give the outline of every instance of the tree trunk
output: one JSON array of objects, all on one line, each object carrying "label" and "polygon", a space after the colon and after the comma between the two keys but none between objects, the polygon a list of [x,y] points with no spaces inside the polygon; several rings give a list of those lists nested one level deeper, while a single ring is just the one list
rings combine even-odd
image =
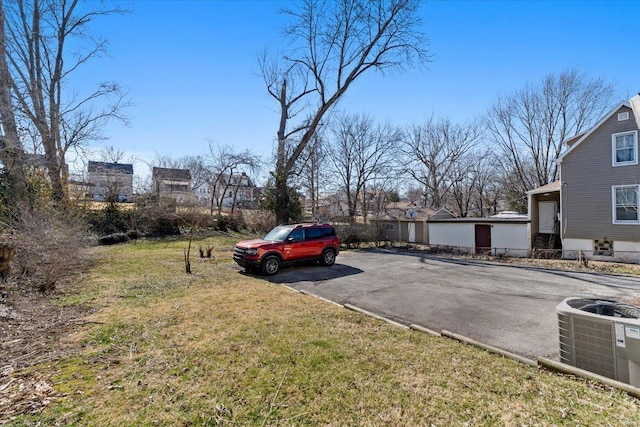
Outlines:
[{"label": "tree trunk", "polygon": [[27,200],[28,194],[24,166],[24,152],[18,136],[13,107],[11,100],[11,81],[6,56],[6,48],[4,6],[3,1],[0,0],[0,112],[2,128],[3,132],[0,135],[0,159],[5,168],[9,187],[8,204],[14,207],[21,205]]},{"label": "tree trunk", "polygon": [[276,224],[284,224],[290,221],[291,217],[289,206],[289,195],[287,181],[288,174],[282,168],[276,171],[275,183],[276,195],[275,200],[275,204]]},{"label": "tree trunk", "polygon": [[50,137],[46,138],[43,138],[43,145],[45,149],[45,160],[51,185],[53,192],[53,199],[58,202],[65,200],[65,192],[63,187],[60,169],[60,164],[57,158],[55,141]]}]

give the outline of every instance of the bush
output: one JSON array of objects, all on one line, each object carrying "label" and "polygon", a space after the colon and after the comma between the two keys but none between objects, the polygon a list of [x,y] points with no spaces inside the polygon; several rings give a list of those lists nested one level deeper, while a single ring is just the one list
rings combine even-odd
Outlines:
[{"label": "bush", "polygon": [[132,216],[131,212],[122,210],[116,203],[108,203],[104,209],[95,211],[87,211],[87,218],[93,230],[97,235],[102,236],[118,233],[126,233],[129,229],[132,222]]},{"label": "bush", "polygon": [[89,236],[87,229],[86,222],[70,211],[59,212],[51,208],[40,208],[36,210],[24,210],[20,217],[12,227],[9,240],[15,250],[14,269],[13,274],[17,276],[19,280],[24,280],[43,292],[54,289],[58,283],[81,271],[90,259],[88,248],[95,243]]},{"label": "bush", "polygon": [[215,219],[216,219],[216,223],[215,228],[221,231],[228,231],[230,230],[238,232],[242,229],[247,228],[241,215],[226,216],[222,215],[218,215]]},{"label": "bush", "polygon": [[246,229],[252,232],[261,233],[265,234],[276,226],[275,214],[271,211],[263,210],[243,210],[242,215]]},{"label": "bush", "polygon": [[341,239],[341,243],[348,248],[357,247],[364,242],[371,242],[378,241],[379,235],[379,231],[378,227],[374,225],[356,224],[349,225],[336,225],[335,228],[337,233]]},{"label": "bush", "polygon": [[100,245],[111,245],[115,244],[122,243],[129,241],[130,239],[127,234],[123,233],[114,233],[104,236],[100,237],[98,241]]},{"label": "bush", "polygon": [[129,229],[125,231],[129,233],[135,230],[140,235],[152,237],[159,237],[180,235],[180,222],[176,212],[176,205],[174,200],[161,198],[155,195],[150,195],[137,200],[134,208],[131,213]]}]

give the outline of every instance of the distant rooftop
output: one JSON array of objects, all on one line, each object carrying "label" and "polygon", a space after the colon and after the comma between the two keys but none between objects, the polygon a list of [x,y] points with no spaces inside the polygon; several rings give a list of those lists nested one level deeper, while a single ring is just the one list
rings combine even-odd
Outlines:
[{"label": "distant rooftop", "polygon": [[177,180],[190,181],[191,177],[190,170],[188,169],[161,168],[157,167],[153,167],[152,173],[153,179]]},{"label": "distant rooftop", "polygon": [[114,171],[118,171],[127,174],[133,174],[133,164],[125,164],[105,162],[89,161],[88,164],[88,172],[102,172],[106,170]]}]

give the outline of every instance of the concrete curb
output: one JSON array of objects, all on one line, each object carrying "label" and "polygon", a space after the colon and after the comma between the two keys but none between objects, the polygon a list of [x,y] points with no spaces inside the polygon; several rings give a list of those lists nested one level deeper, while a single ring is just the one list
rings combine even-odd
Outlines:
[{"label": "concrete curb", "polygon": [[402,324],[373,313],[352,305],[347,303],[348,304],[344,304],[345,309],[346,308],[366,315],[383,321],[392,325],[399,327],[403,329],[411,329],[407,326]]},{"label": "concrete curb", "polygon": [[450,338],[466,344],[472,345],[483,349],[489,352],[507,357],[532,367],[537,367],[538,365],[536,361],[510,352],[499,348],[482,343],[464,336],[444,330],[440,332],[442,336]]},{"label": "concrete curb", "polygon": [[299,290],[287,285],[282,284],[281,286],[282,286],[291,291],[304,295],[313,297],[336,306],[344,308],[344,305],[335,302],[325,298],[309,292],[304,290]]},{"label": "concrete curb", "polygon": [[621,390],[634,397],[640,398],[640,388],[593,373],[579,368],[546,358],[538,357],[538,364],[542,367],[555,371],[580,377],[596,381],[611,387]]},{"label": "concrete curb", "polygon": [[408,327],[410,327],[410,329],[425,333],[433,336],[442,337],[441,333],[416,324],[412,324]]},{"label": "concrete curb", "polygon": [[335,302],[328,299],[304,290],[300,290],[299,293],[305,295],[320,299],[321,300],[336,306],[344,308],[344,305]]}]

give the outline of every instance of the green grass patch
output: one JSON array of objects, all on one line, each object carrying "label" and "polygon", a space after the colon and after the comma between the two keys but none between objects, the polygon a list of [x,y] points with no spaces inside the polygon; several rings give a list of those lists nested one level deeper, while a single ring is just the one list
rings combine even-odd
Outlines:
[{"label": "green grass patch", "polygon": [[554,425],[638,425],[640,418],[637,401],[627,395],[588,382],[532,368],[447,339],[399,329],[385,323],[272,284],[263,279],[240,274],[231,260],[234,238],[220,237],[193,243],[214,246],[212,259],[192,257],[193,276],[184,274],[183,255],[185,241],[154,241],[99,248],[100,255],[79,293],[90,291],[92,297],[77,297],[92,304],[95,310],[64,344],[69,348],[66,359],[37,369],[50,371],[58,397],[43,413],[15,418],[9,425],[76,425],[80,426],[227,425],[433,425],[437,426]]}]

